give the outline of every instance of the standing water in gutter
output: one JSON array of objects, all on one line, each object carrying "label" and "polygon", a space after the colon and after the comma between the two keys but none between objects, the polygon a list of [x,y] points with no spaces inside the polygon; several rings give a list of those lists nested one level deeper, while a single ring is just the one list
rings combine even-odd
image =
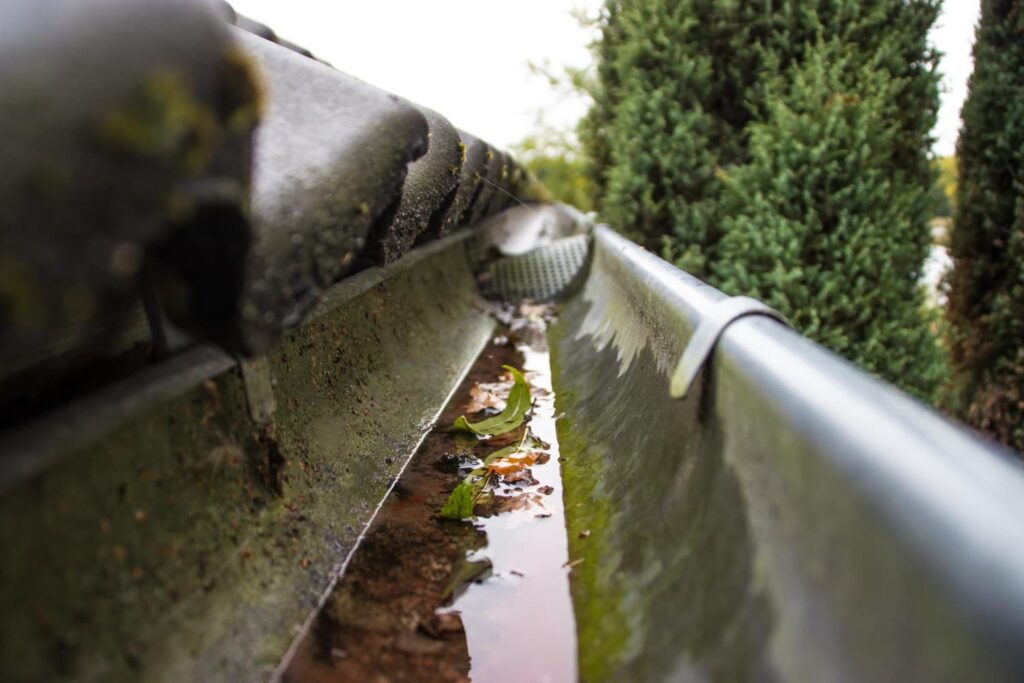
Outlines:
[{"label": "standing water in gutter", "polygon": [[471,676],[478,681],[571,681],[576,679],[576,635],[566,567],[570,565],[567,543],[551,372],[542,317],[543,309],[526,305],[519,308],[524,317],[511,322],[513,333],[520,332],[518,349],[524,358],[523,368],[533,399],[529,435],[541,441],[543,457],[530,467],[523,486],[506,480],[516,478],[515,472],[495,487],[495,494],[510,510],[477,519],[477,525],[487,536],[487,547],[477,551],[473,559],[484,558],[493,565],[490,579],[471,585],[452,607],[452,613],[461,613],[467,636],[471,661]]},{"label": "standing water in gutter", "polygon": [[[567,577],[575,565],[568,555],[553,394],[545,330],[551,307],[524,304],[496,316],[504,324],[454,394],[433,431],[409,463],[351,559],[332,594],[302,639],[282,679],[286,681],[573,681],[577,678],[575,622]],[[480,425],[502,433],[473,433]]]}]

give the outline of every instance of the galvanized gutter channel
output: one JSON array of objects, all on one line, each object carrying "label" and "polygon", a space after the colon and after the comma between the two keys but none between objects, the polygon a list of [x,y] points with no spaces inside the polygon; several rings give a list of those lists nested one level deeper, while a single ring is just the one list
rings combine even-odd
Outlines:
[{"label": "galvanized gutter channel", "polygon": [[[670,376],[694,330],[725,297],[603,227],[596,230],[592,269],[583,293],[567,303],[552,335],[560,411],[573,418],[561,422],[572,549],[586,558],[573,588],[581,637],[581,667],[585,680],[743,679],[828,680],[1016,680],[1024,667],[1024,574],[1024,473],[1017,460],[773,320],[752,317],[738,320],[725,330],[710,365],[684,401],[669,398]],[[576,540],[576,529],[599,529],[587,541]]]}]

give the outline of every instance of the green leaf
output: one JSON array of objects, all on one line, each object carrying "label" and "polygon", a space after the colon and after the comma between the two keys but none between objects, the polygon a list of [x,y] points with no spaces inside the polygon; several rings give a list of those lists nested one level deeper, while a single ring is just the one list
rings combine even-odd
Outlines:
[{"label": "green leaf", "polygon": [[476,499],[482,491],[488,479],[488,466],[500,458],[511,457],[524,448],[529,449],[537,447],[538,442],[529,436],[523,443],[503,448],[487,456],[480,466],[471,471],[455,488],[449,496],[441,510],[440,516],[447,519],[462,520],[473,516],[473,507]]},{"label": "green leaf", "polygon": [[509,394],[505,409],[499,414],[474,423],[469,422],[465,416],[461,416],[454,422],[453,429],[485,436],[495,436],[507,433],[519,427],[531,406],[531,398],[528,384],[522,374],[513,367],[506,365],[502,367],[511,373],[514,379],[514,384]]},{"label": "green leaf", "polygon": [[452,492],[441,510],[441,516],[448,519],[454,519],[458,520],[465,519],[472,516],[473,512],[473,504],[475,496],[474,487],[470,477],[467,478],[460,482]]}]

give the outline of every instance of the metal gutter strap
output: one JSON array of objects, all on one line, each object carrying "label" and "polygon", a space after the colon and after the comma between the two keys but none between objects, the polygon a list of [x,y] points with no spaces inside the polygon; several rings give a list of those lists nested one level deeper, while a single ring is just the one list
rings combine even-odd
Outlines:
[{"label": "metal gutter strap", "polygon": [[698,328],[689,341],[681,358],[672,375],[670,386],[670,396],[675,399],[685,398],[701,369],[710,357],[718,340],[731,324],[741,318],[755,315],[768,317],[789,326],[784,316],[757,299],[744,296],[736,296],[717,303],[699,324]]}]

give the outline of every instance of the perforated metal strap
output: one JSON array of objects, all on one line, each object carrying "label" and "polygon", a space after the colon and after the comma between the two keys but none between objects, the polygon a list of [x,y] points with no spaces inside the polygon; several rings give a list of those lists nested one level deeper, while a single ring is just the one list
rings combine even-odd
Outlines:
[{"label": "perforated metal strap", "polygon": [[521,255],[502,258],[489,266],[490,279],[483,287],[484,295],[496,295],[508,301],[517,301],[524,298],[542,301],[561,298],[568,294],[579,281],[589,256],[589,235],[581,234],[555,240],[548,244]]},{"label": "perforated metal strap", "polygon": [[719,338],[729,325],[740,318],[752,315],[767,316],[788,326],[788,323],[781,314],[760,301],[750,297],[739,296],[726,299],[716,304],[701,322],[688,344],[672,376],[670,386],[670,394],[672,398],[680,399],[686,396],[699,372],[710,356]]}]

